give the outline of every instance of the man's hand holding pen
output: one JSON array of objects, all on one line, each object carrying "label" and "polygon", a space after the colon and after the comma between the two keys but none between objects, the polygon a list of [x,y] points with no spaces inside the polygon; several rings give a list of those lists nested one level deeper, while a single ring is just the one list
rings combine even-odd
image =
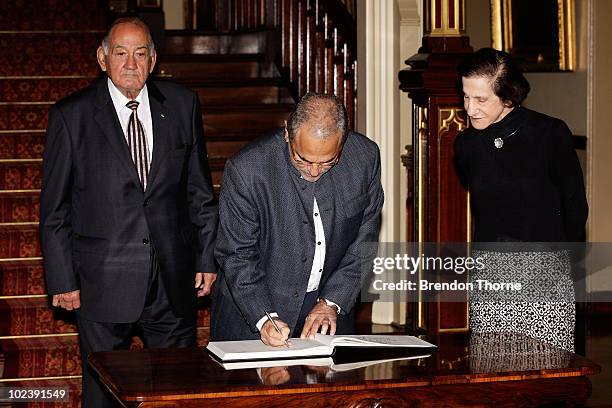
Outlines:
[{"label": "man's hand holding pen", "polygon": [[263,343],[270,346],[284,346],[288,347],[292,344],[289,340],[290,330],[288,325],[280,319],[271,317],[266,313],[268,316],[268,320],[263,325],[260,332],[260,337]]}]

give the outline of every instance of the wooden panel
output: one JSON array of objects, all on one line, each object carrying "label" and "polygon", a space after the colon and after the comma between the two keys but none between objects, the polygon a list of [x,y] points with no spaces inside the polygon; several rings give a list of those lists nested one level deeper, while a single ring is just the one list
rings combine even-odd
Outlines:
[{"label": "wooden panel", "polygon": [[282,55],[282,63],[283,67],[289,67],[291,62],[290,63],[291,53],[290,49],[291,43],[291,24],[290,26],[291,19],[290,8],[289,4],[291,0],[280,0],[282,5],[279,12],[281,17],[280,19],[281,23],[281,34],[282,38],[281,41],[282,47],[281,51]]},{"label": "wooden panel", "polygon": [[308,74],[306,61],[306,57],[308,52],[307,45],[307,27],[306,4],[306,0],[298,0],[297,3],[297,80],[299,95],[304,95],[306,92],[306,79]]},{"label": "wooden panel", "polygon": [[432,159],[432,170],[431,174],[437,185],[437,198],[435,204],[437,208],[433,209],[436,213],[435,232],[431,239],[437,242],[460,242],[472,240],[468,226],[469,218],[468,210],[467,193],[461,185],[456,173],[454,162],[454,144],[457,134],[467,127],[467,116],[464,109],[459,107],[461,102],[458,98],[438,98],[436,102],[438,111],[436,127],[437,131],[436,140],[432,142],[432,149],[436,149]]},{"label": "wooden panel", "polygon": [[[441,385],[434,387],[411,387],[370,391],[354,391],[298,394],[229,398],[216,398],[204,400],[206,404],[212,406],[256,408],[283,407],[358,408],[374,407],[379,408],[410,407],[435,407],[444,406],[449,407],[498,406],[502,407],[567,406],[581,406],[586,402],[591,394],[591,384],[587,378],[572,378],[568,379],[522,381],[501,383],[473,384],[460,386],[454,385]],[[173,407],[198,408],[202,406],[203,400],[173,402],[165,407]],[[263,374],[271,373],[263,379],[271,378],[273,382],[291,375],[275,367],[276,371],[262,369]],[[160,407],[160,405],[145,404],[138,407]],[[292,373],[296,370],[290,367],[288,372]]]},{"label": "wooden panel", "polygon": [[314,1],[308,1],[306,43],[305,47],[306,51],[306,88],[307,92],[316,92],[316,76],[317,72],[316,65],[316,61],[317,49],[315,48],[317,44],[316,35],[316,14]]}]

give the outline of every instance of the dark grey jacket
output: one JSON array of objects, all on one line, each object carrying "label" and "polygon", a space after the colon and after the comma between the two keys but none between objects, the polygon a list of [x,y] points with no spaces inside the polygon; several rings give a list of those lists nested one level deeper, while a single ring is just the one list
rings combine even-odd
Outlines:
[{"label": "dark grey jacket", "polygon": [[[305,210],[292,177],[296,176],[282,130],[252,142],[226,164],[219,206],[220,223],[215,254],[220,270],[213,296],[211,330],[213,340],[227,340],[259,338],[256,324],[267,311],[274,311],[293,329],[296,325],[305,295],[314,253],[314,227],[312,215]],[[377,145],[362,135],[351,132],[347,137],[339,163],[317,181],[317,199],[326,238],[326,256],[318,295],[337,303],[345,313],[352,309],[360,290],[362,274],[361,242],[377,242],[380,223],[380,214],[384,199],[380,178],[380,157]]]}]

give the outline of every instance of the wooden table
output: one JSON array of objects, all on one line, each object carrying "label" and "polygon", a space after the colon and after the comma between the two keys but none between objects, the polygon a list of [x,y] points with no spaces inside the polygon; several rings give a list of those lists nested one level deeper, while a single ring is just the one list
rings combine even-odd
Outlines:
[{"label": "wooden table", "polygon": [[347,371],[335,371],[333,367],[301,365],[233,370],[225,370],[203,349],[159,349],[94,353],[89,360],[104,384],[125,407],[200,407],[204,406],[235,407],[363,407],[450,406],[457,407],[478,405],[499,407],[538,406],[563,402],[569,406],[585,403],[591,392],[591,384],[586,376],[600,373],[600,367],[582,356],[548,347],[529,339],[522,340],[488,337],[483,341],[464,334],[446,334],[427,340],[439,346],[439,351],[426,358],[385,362]]}]

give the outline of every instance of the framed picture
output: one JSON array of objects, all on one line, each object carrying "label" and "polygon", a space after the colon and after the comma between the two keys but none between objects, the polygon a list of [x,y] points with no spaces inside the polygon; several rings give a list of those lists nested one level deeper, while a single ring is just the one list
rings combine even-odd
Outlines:
[{"label": "framed picture", "polygon": [[575,67],[575,23],[574,0],[491,0],[492,36],[492,47],[510,53],[520,64],[525,72],[540,72],[573,71]]}]

